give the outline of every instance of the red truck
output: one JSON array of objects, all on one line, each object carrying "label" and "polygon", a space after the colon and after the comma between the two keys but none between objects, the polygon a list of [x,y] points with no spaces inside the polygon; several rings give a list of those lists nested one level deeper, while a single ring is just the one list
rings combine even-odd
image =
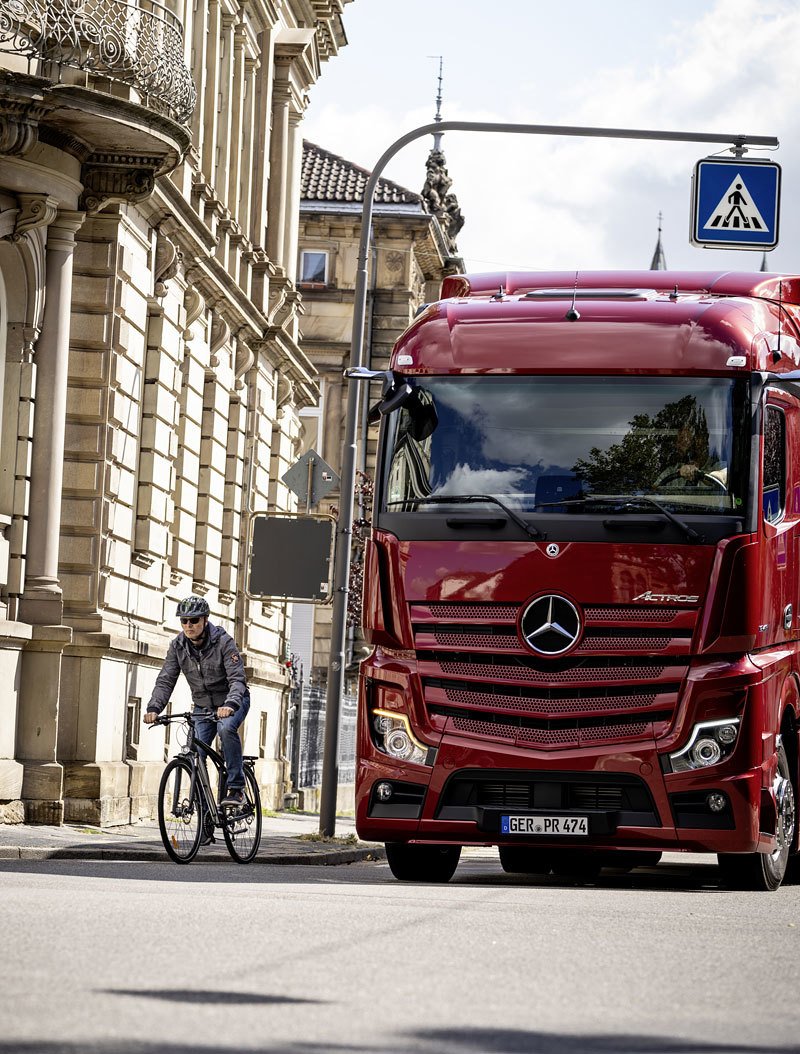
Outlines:
[{"label": "red truck", "polygon": [[463,845],[496,845],[505,871],[595,878],[602,868],[655,864],[664,850],[717,853],[722,882],[732,887],[773,890],[793,874],[797,840],[800,596],[800,276],[642,271],[488,274],[445,278],[440,301],[426,306],[396,344],[373,417],[381,416],[373,525],[365,556],[364,631],[374,651],[361,667],[357,759],[357,831],[362,838],[385,841],[391,870],[398,879],[442,882],[453,876]]}]

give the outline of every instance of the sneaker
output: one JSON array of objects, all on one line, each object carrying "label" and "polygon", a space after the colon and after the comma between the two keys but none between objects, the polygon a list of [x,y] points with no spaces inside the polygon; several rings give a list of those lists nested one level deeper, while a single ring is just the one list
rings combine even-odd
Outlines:
[{"label": "sneaker", "polygon": [[237,806],[242,807],[245,803],[245,797],[242,789],[231,789],[229,788],[225,796],[220,803],[223,806]]}]

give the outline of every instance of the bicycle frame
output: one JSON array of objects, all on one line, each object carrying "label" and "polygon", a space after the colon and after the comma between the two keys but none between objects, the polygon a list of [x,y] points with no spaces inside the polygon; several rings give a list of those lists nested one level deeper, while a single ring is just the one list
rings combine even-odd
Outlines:
[{"label": "bicycle frame", "polygon": [[198,739],[193,721],[190,717],[188,722],[189,726],[189,739],[184,749],[178,755],[189,759],[192,770],[192,776],[189,791],[189,800],[192,800],[195,788],[199,780],[201,793],[206,807],[214,818],[218,826],[221,822],[221,809],[218,803],[218,796],[214,793],[206,766],[203,762],[202,751],[213,763],[218,773],[218,787],[222,786],[225,769],[224,759],[214,748]]}]

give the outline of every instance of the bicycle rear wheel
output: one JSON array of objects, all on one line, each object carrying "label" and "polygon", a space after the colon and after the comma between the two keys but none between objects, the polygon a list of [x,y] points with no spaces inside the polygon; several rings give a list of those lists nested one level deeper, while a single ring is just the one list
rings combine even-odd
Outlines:
[{"label": "bicycle rear wheel", "polygon": [[176,863],[189,863],[195,856],[199,848],[204,827],[204,809],[197,782],[192,793],[192,766],[185,758],[174,758],[167,766],[162,776],[158,799],[158,815],[160,832],[167,853]]},{"label": "bicycle rear wheel", "polygon": [[223,811],[223,834],[230,854],[234,860],[242,864],[249,863],[256,855],[260,845],[262,825],[262,817],[260,793],[254,773],[251,769],[245,768],[244,806],[238,807],[226,807]]}]

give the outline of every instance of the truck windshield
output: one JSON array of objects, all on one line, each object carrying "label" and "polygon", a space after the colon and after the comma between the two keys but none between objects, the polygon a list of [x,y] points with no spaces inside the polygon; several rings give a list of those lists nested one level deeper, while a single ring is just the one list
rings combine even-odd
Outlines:
[{"label": "truck windshield", "polygon": [[[383,506],[389,511],[442,512],[441,498],[450,495],[492,495],[515,509],[543,514],[570,511],[602,513],[625,499],[650,495],[663,507],[687,513],[742,516],[747,498],[749,446],[749,384],[747,379],[622,376],[606,377],[464,376],[412,379],[416,397],[392,415],[387,436],[388,474]],[[441,499],[429,505],[420,500],[430,495]]]}]

